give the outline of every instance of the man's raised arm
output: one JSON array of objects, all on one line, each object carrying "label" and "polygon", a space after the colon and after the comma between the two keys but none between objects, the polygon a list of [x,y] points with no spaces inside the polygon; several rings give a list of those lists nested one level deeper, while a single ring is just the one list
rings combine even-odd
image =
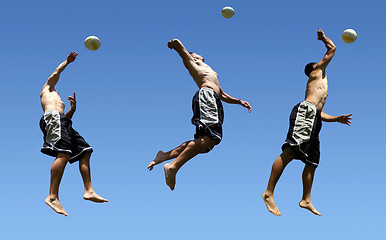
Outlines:
[{"label": "man's raised arm", "polygon": [[327,51],[325,55],[321,61],[317,64],[317,68],[319,68],[323,70],[323,72],[333,57],[335,53],[336,49],[336,47],[333,42],[329,38],[325,36],[324,32],[319,28],[317,32],[317,39],[323,41],[327,49]]},{"label": "man's raised arm", "polygon": [[180,40],[176,39],[173,39],[168,42],[168,46],[170,49],[174,49],[180,56],[182,59],[185,66],[189,71],[192,75],[195,71],[195,65],[193,57],[191,55],[186,49]]},{"label": "man's raised arm", "polygon": [[78,54],[78,53],[75,52],[71,52],[68,56],[66,60],[59,65],[48,79],[44,86],[42,87],[44,88],[48,86],[50,90],[54,89],[54,88],[57,83],[59,79],[60,73],[65,69],[67,65],[75,60]]}]

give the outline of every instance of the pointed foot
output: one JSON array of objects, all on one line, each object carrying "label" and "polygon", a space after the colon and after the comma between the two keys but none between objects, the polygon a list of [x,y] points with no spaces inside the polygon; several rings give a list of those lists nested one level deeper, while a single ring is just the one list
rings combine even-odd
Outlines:
[{"label": "pointed foot", "polygon": [[49,206],[56,212],[59,214],[64,214],[62,215],[68,216],[68,215],[64,209],[59,201],[59,199],[57,198],[52,198],[48,197],[45,199],[45,203]]},{"label": "pointed foot", "polygon": [[315,208],[311,202],[307,202],[306,200],[302,200],[299,202],[299,206],[306,209],[310,211],[316,215],[321,216],[321,213],[315,209]]},{"label": "pointed foot", "polygon": [[166,183],[170,188],[173,191],[175,187],[176,181],[175,179],[176,175],[176,171],[173,170],[170,166],[170,164],[165,164],[164,167],[165,177]]},{"label": "pointed foot", "polygon": [[269,194],[266,192],[265,191],[262,195],[263,200],[269,212],[273,213],[276,216],[280,216],[281,214],[281,213],[277,207],[274,201],[273,196],[274,195]]},{"label": "pointed foot", "polygon": [[86,192],[83,197],[86,200],[92,201],[97,203],[101,203],[108,202],[108,200],[103,198],[94,192],[93,191],[91,192]]}]

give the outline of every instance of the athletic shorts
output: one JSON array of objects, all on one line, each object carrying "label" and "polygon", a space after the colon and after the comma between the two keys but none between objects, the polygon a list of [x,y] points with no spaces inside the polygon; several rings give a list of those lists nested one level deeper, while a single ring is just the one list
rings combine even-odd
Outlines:
[{"label": "athletic shorts", "polygon": [[[222,138],[222,126],[224,117],[224,113],[222,103],[217,93],[213,89],[207,88],[202,88],[194,95],[192,103],[193,116],[191,120],[192,124],[196,126],[196,133],[194,136],[195,139],[201,137],[206,136],[210,137],[216,141],[216,145],[220,143]],[[213,147],[207,150],[209,152]]]},{"label": "athletic shorts", "polygon": [[77,161],[82,157],[84,153],[93,151],[92,147],[81,137],[79,133],[72,128],[72,123],[71,119],[67,117],[63,114],[57,111],[46,111],[40,121],[40,127],[44,135],[44,143],[41,152],[50,156],[57,157],[57,153],[64,153],[72,155],[71,156],[68,162],[73,163]]},{"label": "athletic shorts", "polygon": [[319,110],[311,103],[307,101],[303,101],[295,106],[292,111],[290,117],[290,124],[286,140],[282,147],[283,152],[286,147],[290,147],[295,155],[295,159],[299,159],[308,165],[316,168],[318,166],[320,157],[320,150],[319,133],[322,127],[321,114]]}]

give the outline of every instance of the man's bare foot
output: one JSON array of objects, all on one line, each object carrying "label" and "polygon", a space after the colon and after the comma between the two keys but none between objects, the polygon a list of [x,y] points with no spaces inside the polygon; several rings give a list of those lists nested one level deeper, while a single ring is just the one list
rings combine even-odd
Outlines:
[{"label": "man's bare foot", "polygon": [[175,187],[176,182],[175,179],[176,175],[176,171],[172,170],[170,166],[170,162],[169,164],[165,164],[164,167],[165,177],[166,183],[170,188],[173,191]]},{"label": "man's bare foot", "polygon": [[317,215],[321,216],[321,213],[317,211],[311,202],[307,202],[306,200],[302,200],[299,202],[299,206],[303,208],[307,209],[313,213]]},{"label": "man's bare foot", "polygon": [[91,192],[85,192],[84,196],[82,197],[86,200],[89,200],[94,202],[101,203],[108,202],[108,200],[103,198],[94,192],[93,191]]},{"label": "man's bare foot", "polygon": [[62,214],[66,216],[68,216],[68,215],[57,198],[52,198],[48,197],[45,199],[45,203],[50,206],[53,210],[60,214]]},{"label": "man's bare foot", "polygon": [[164,161],[165,161],[164,157],[164,153],[163,151],[159,151],[156,156],[154,160],[149,164],[147,168],[149,169],[150,172],[156,164],[157,165],[163,162]]},{"label": "man's bare foot", "polygon": [[271,196],[265,192],[262,195],[262,197],[266,206],[268,210],[276,216],[280,216],[281,214],[274,201],[273,196]]}]

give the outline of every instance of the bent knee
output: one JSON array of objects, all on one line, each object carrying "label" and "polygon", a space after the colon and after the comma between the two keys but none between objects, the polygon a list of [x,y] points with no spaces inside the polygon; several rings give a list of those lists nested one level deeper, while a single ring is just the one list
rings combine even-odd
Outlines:
[{"label": "bent knee", "polygon": [[203,153],[206,153],[210,151],[210,149],[212,149],[217,143],[218,142],[214,139],[207,136],[205,136],[200,139],[200,145]]}]

